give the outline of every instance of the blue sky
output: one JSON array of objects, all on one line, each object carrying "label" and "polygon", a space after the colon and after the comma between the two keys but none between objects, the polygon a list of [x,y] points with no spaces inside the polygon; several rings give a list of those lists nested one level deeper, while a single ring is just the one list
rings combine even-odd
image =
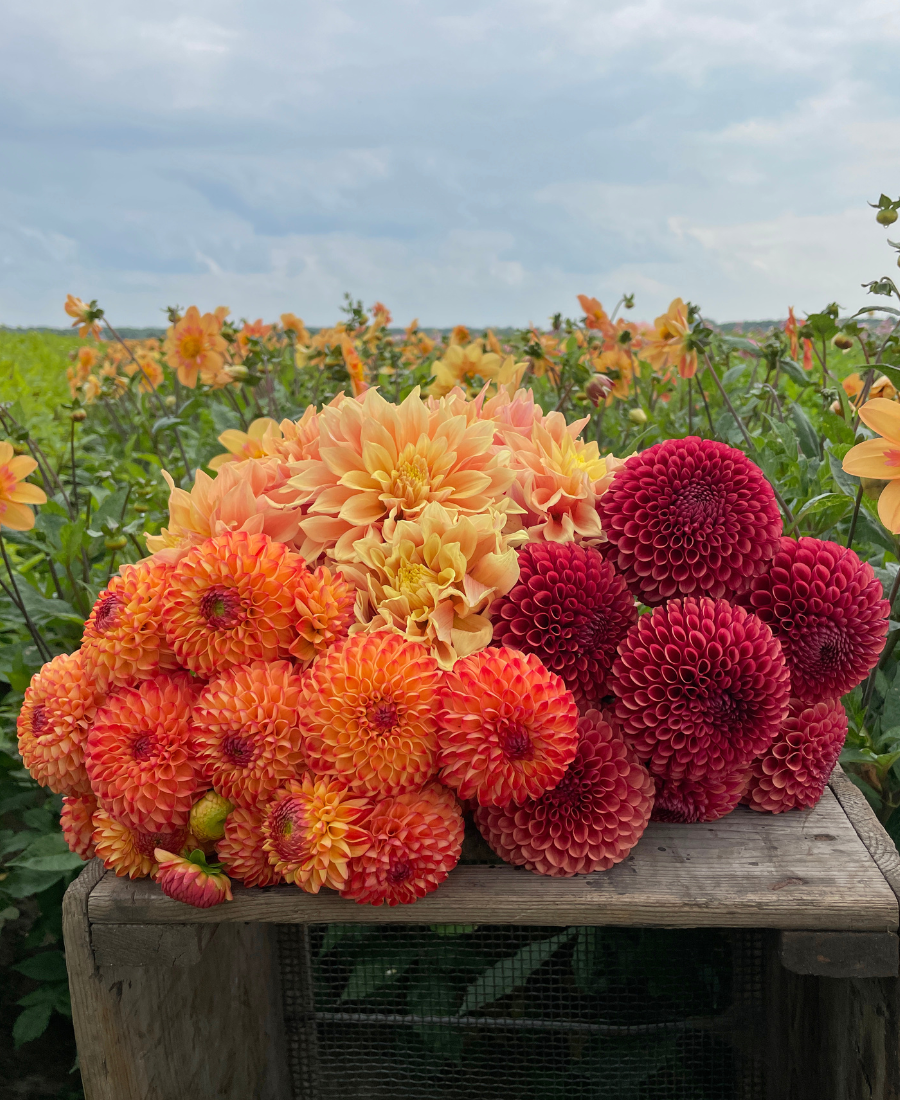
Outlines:
[{"label": "blue sky", "polygon": [[423,325],[543,323],[554,310],[577,312],[576,293],[594,294],[611,306],[622,290],[636,293],[636,316],[651,320],[676,294],[701,304],[706,315],[720,321],[785,315],[788,304],[809,312],[834,299],[849,311],[864,303],[860,283],[890,270],[894,259],[865,201],[900,191],[900,9],[894,0],[751,0],[287,0],[192,2],[7,0],[0,52],[0,323],[62,325],[65,293],[99,299],[115,323],[160,324],[165,304],[229,305],[237,315],[274,317],[289,309],[313,325],[334,322],[343,291],[389,304],[398,323],[418,316]]}]

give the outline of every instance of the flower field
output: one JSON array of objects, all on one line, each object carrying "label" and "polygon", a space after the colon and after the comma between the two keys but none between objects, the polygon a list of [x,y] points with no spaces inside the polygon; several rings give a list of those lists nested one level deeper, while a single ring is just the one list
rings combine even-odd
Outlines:
[{"label": "flower field", "polygon": [[763,331],[723,332],[679,298],[652,325],[630,321],[631,295],[610,309],[582,294],[572,317],[555,314],[547,328],[437,332],[395,327],[388,308],[347,299],[337,325],[311,331],[297,315],[239,322],[229,309],[170,308],[167,334],[138,341],[122,337],[97,303],[68,296],[73,337],[0,334],[0,357],[13,363],[0,393],[0,925],[18,1005],[3,1004],[18,1049],[69,1013],[59,929],[60,896],[84,860],[97,854],[116,875],[155,878],[166,894],[198,907],[229,903],[233,882],[336,891],[362,905],[411,905],[444,882],[471,836],[508,862],[544,876],[601,873],[628,856],[649,821],[713,822],[742,803],[763,814],[795,811],[816,803],[838,754],[892,836],[900,840],[900,674],[895,656],[900,560],[900,291],[881,277],[856,313],[834,305]]}]

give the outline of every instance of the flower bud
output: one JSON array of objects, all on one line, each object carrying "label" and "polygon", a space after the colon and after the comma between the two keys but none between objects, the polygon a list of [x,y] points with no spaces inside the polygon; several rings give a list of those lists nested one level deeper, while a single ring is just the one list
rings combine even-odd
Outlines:
[{"label": "flower bud", "polygon": [[83,409],[75,409],[70,412],[70,419],[74,422],[82,422],[86,419],[87,415],[86,411]]},{"label": "flower bud", "polygon": [[888,208],[884,209],[879,209],[876,215],[876,219],[879,224],[886,226],[890,225],[897,221],[898,215],[896,210]]},{"label": "flower bud", "polygon": [[631,422],[637,425],[643,425],[647,423],[648,419],[646,412],[641,407],[636,407],[629,410],[628,417]]},{"label": "flower bud", "polygon": [[861,477],[860,481],[864,494],[869,498],[873,500],[878,500],[883,490],[890,482],[884,480]]},{"label": "flower bud", "polygon": [[112,551],[122,550],[127,544],[127,538],[123,535],[111,536],[104,539],[104,545],[107,550]]},{"label": "flower bud", "polygon": [[171,409],[175,408],[176,403],[176,399],[174,395],[169,395],[163,400],[167,408]]},{"label": "flower bud", "polygon": [[844,352],[845,352],[851,349],[853,345],[853,338],[845,332],[839,332],[832,338],[832,346]]},{"label": "flower bud", "polygon": [[210,790],[203,795],[193,806],[190,814],[190,830],[193,836],[202,842],[214,841],[224,836],[225,820],[227,816],[234,808],[234,804],[214,791]]},{"label": "flower bud", "polygon": [[587,397],[595,407],[599,406],[601,400],[604,400],[613,387],[613,381],[606,376],[601,374],[594,374],[585,387],[585,393]]},{"label": "flower bud", "polygon": [[226,369],[233,381],[242,381],[246,379],[249,373],[248,368],[242,364],[233,364]]}]

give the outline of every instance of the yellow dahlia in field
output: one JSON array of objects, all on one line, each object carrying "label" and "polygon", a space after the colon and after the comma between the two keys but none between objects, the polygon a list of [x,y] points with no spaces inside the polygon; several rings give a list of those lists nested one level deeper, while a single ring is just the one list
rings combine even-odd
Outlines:
[{"label": "yellow dahlia in field", "polygon": [[124,373],[130,378],[140,373],[140,379],[138,386],[140,392],[147,393],[157,389],[162,383],[164,379],[164,371],[158,360],[154,356],[143,353],[136,353],[135,360],[123,363]]},{"label": "yellow dahlia in field", "polygon": [[299,577],[307,570],[301,557],[265,535],[240,531],[210,539],[189,551],[171,572],[162,607],[167,641],[183,666],[205,677],[254,659],[272,661],[286,658],[297,635],[295,595]]},{"label": "yellow dahlia in field", "polygon": [[442,404],[430,410],[416,389],[398,407],[390,404],[375,390],[368,390],[362,398],[323,409],[319,415],[321,459],[299,464],[299,472],[291,481],[308,503],[310,516],[300,524],[306,540],[299,550],[308,561],[314,560],[324,547],[333,547],[338,560],[352,559],[353,543],[389,518],[404,519],[416,518],[431,500],[465,514],[479,514],[505,495],[515,475],[508,468],[508,454],[494,449],[492,423],[471,421]]},{"label": "yellow dahlia in field", "polygon": [[646,341],[641,351],[641,358],[650,364],[660,373],[664,374],[676,366],[681,378],[690,378],[696,374],[698,363],[697,351],[691,348],[688,338],[691,330],[688,318],[688,307],[680,297],[671,302],[667,312],[654,320],[655,334]]},{"label": "yellow dahlia in field", "polygon": [[64,310],[69,316],[74,318],[71,328],[78,328],[78,336],[83,339],[92,336],[96,339],[100,339],[101,331],[98,321],[104,312],[97,309],[96,300],[88,304],[71,294],[67,294]]},{"label": "yellow dahlia in field", "polygon": [[282,876],[269,861],[268,855],[264,847],[265,835],[263,829],[265,812],[238,807],[229,813],[225,821],[223,838],[216,843],[216,854],[228,875],[241,881],[248,887],[263,887],[283,881]]},{"label": "yellow dahlia in field", "polygon": [[442,358],[434,362],[433,379],[428,393],[435,397],[442,397],[456,386],[461,386],[478,377],[484,382],[491,381],[496,378],[504,362],[501,356],[492,352],[485,352],[482,341],[476,341],[466,346],[452,345],[447,348]]},{"label": "yellow dahlia in field", "polygon": [[285,332],[293,332],[295,336],[295,342],[299,345],[305,344],[309,339],[309,333],[303,321],[293,313],[289,312],[280,315],[281,326]]},{"label": "yellow dahlia in field", "polygon": [[151,854],[142,854],[137,845],[135,832],[112,816],[106,809],[98,808],[93,816],[93,842],[95,855],[103,861],[105,867],[120,877],[143,878],[150,876],[156,866]]},{"label": "yellow dahlia in field", "polygon": [[516,552],[502,533],[508,517],[494,510],[476,516],[460,516],[432,501],[415,520],[386,521],[381,538],[362,539],[356,546],[356,554],[366,570],[367,591],[362,598],[360,617],[367,630],[389,629],[426,646],[442,668],[451,668],[456,660],[482,648],[491,641],[492,627],[487,611],[492,601],[511,590],[519,576]]},{"label": "yellow dahlia in field", "polygon": [[318,893],[323,885],[340,891],[347,883],[350,860],[367,849],[371,841],[359,824],[372,810],[372,801],[350,794],[344,783],[335,778],[317,778],[306,772],[300,781],[291,781],[278,799],[269,805],[263,825],[265,838],[263,846],[275,871],[307,892]]},{"label": "yellow dahlia in field", "polygon": [[303,682],[289,661],[265,661],[259,660],[229,669],[204,687],[194,708],[194,746],[205,775],[217,792],[237,805],[248,808],[263,807],[278,788],[299,775],[305,763],[301,740],[298,709]]},{"label": "yellow dahlia in field", "polygon": [[879,517],[886,528],[893,533],[900,533],[900,404],[885,398],[878,398],[867,402],[859,408],[858,414],[863,423],[880,437],[862,442],[851,448],[843,459],[843,469],[850,474],[865,478],[890,481],[878,498]]},{"label": "yellow dahlia in field", "polygon": [[159,671],[177,669],[176,657],[166,643],[162,621],[162,600],[166,587],[170,566],[151,557],[136,564],[123,564],[96,601],[84,628],[81,652],[85,672],[103,691],[155,676]]},{"label": "yellow dahlia in field", "polygon": [[63,796],[60,818],[60,826],[63,837],[71,851],[77,854],[85,861],[94,857],[95,853],[93,838],[93,815],[97,809],[97,802],[93,794]]},{"label": "yellow dahlia in field", "polygon": [[299,633],[290,646],[290,652],[298,660],[306,664],[347,635],[350,625],[353,620],[356,591],[340,572],[333,574],[323,565],[314,571],[302,572],[295,589],[295,610],[297,614],[296,628]]},{"label": "yellow dahlia in field", "polygon": [[210,469],[217,470],[226,463],[262,458],[267,455],[263,440],[266,434],[272,432],[280,432],[277,422],[269,417],[261,417],[252,421],[246,432],[235,429],[229,429],[221,433],[218,437],[219,442],[226,447],[226,453],[215,456],[207,464]]},{"label": "yellow dahlia in field", "polygon": [[170,833],[187,828],[199,780],[193,758],[191,710],[196,700],[197,688],[187,674],[179,673],[174,675],[161,675],[130,688],[120,689],[97,711],[87,739],[85,763],[94,793],[116,818],[138,833]]},{"label": "yellow dahlia in field", "polygon": [[179,381],[189,388],[195,388],[199,375],[204,383],[215,376],[222,370],[227,343],[220,333],[221,323],[214,314],[207,313],[201,316],[196,306],[191,306],[177,323],[168,329],[163,351],[169,366],[176,371]]},{"label": "yellow dahlia in field", "polygon": [[97,707],[104,697],[84,673],[80,652],[61,654],[46,664],[33,677],[25,693],[23,704],[17,719],[18,747],[24,764],[36,782],[59,794],[89,794],[91,789],[84,763],[84,747]]},{"label": "yellow dahlia in field", "polygon": [[45,504],[47,499],[43,489],[24,481],[37,468],[37,462],[31,457],[15,455],[13,447],[8,441],[0,441],[0,527],[4,526],[12,530],[25,531],[34,528],[34,514],[28,505]]},{"label": "yellow dahlia in field", "polygon": [[374,796],[394,795],[419,789],[434,776],[437,747],[435,708],[440,676],[436,662],[422,646],[389,632],[355,635],[323,654],[308,673],[300,706],[300,721],[307,758],[315,773],[338,776],[356,792]]}]

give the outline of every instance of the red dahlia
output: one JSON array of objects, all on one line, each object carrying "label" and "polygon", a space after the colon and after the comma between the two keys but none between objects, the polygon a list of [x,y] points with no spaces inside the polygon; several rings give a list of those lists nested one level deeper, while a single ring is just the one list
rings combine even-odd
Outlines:
[{"label": "red dahlia", "polygon": [[779,644],[767,626],[753,614],[724,600],[687,598],[673,601],[640,618],[620,646],[614,669],[613,689],[618,697],[616,712],[628,740],[656,777],[697,779],[713,773],[737,770],[768,748],[788,711],[789,676]]},{"label": "red dahlia", "polygon": [[749,783],[744,800],[755,810],[777,813],[790,809],[812,807],[818,802],[843,746],[847,730],[847,717],[839,698],[808,705],[792,699],[790,712],[769,750],[752,763]]},{"label": "red dahlia", "polygon": [[656,605],[676,595],[729,597],[744,590],[752,578],[762,573],[777,548],[783,525],[772,488],[758,467],[740,451],[719,442],[690,437],[665,441],[627,459],[597,504],[603,529],[614,548],[609,556],[636,596],[645,604]]},{"label": "red dahlia", "polygon": [[780,642],[791,674],[791,695],[808,703],[845,694],[862,681],[878,661],[888,628],[890,606],[870,565],[862,562],[853,551],[832,542],[805,537],[796,540],[784,537],[766,575],[756,578],[741,601],[766,622]]},{"label": "red dahlia", "polygon": [[609,868],[624,859],[643,833],[653,805],[653,780],[622,739],[599,713],[593,709],[578,721],[579,742],[576,756],[555,788],[534,799],[504,808],[480,807],[475,810],[475,822],[491,848],[507,862],[541,874],[562,877]]},{"label": "red dahlia", "polygon": [[651,820],[678,823],[712,822],[729,814],[739,803],[748,783],[748,768],[744,766],[736,771],[710,774],[699,779],[684,778],[680,779],[657,780],[655,800]]},{"label": "red dahlia", "polygon": [[538,656],[546,667],[559,675],[581,706],[590,706],[608,693],[607,680],[618,643],[637,619],[637,608],[624,580],[597,550],[570,543],[537,542],[524,546],[518,555],[520,578],[515,587],[492,607],[494,642]]}]

